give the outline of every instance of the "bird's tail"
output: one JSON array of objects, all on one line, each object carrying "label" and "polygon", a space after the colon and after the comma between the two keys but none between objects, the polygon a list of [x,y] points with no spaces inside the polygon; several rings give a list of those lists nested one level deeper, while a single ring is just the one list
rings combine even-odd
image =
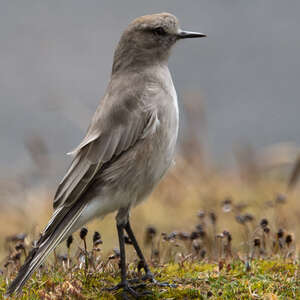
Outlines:
[{"label": "bird's tail", "polygon": [[83,201],[78,201],[75,205],[68,207],[61,207],[57,208],[48,224],[43,233],[36,246],[32,249],[18,273],[16,278],[12,282],[7,289],[5,296],[7,297],[11,295],[15,292],[20,295],[23,286],[35,270],[41,265],[44,260],[48,255],[67,235],[71,233],[73,226],[80,216],[82,212],[86,205]]}]

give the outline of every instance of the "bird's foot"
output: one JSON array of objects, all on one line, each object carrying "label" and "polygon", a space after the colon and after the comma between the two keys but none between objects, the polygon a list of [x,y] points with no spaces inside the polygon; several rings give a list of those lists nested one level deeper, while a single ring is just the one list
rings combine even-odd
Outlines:
[{"label": "bird's foot", "polygon": [[146,285],[145,283],[141,283],[136,285],[131,285],[131,283],[135,283],[138,281],[128,280],[130,281],[121,282],[115,286],[110,288],[105,288],[105,291],[116,291],[120,289],[123,289],[122,296],[123,299],[129,299],[128,296],[128,294],[132,296],[137,299],[143,296],[149,295],[153,293],[152,292],[147,290],[145,291],[140,292],[136,291],[139,289],[143,289],[147,286]]},{"label": "bird's foot", "polygon": [[142,278],[143,281],[149,281],[155,285],[161,287],[166,287],[175,288],[177,287],[176,284],[172,284],[167,282],[163,282],[157,281],[152,273],[153,272],[147,271],[145,275]]},{"label": "bird's foot", "polygon": [[161,282],[155,279],[155,278],[152,272],[148,270],[145,275],[140,278],[136,278],[128,280],[129,283],[131,284],[135,284],[139,282],[140,282],[140,280],[144,281],[148,281],[152,283],[157,286],[162,287],[166,287],[175,288],[177,287],[176,284],[172,284],[167,282]]}]

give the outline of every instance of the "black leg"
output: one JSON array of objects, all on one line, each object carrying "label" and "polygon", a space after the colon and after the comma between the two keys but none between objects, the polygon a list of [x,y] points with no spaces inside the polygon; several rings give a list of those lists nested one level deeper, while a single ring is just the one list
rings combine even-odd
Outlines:
[{"label": "black leg", "polygon": [[133,297],[138,298],[144,294],[140,294],[133,289],[144,287],[146,285],[142,284],[135,286],[130,286],[127,279],[126,273],[126,257],[125,250],[124,229],[124,224],[117,224],[117,228],[119,241],[120,253],[120,260],[121,278],[121,282],[117,285],[111,288],[106,289],[106,290],[113,291],[123,288],[123,292],[122,297],[124,299],[128,299],[127,297],[127,293],[131,294]]},{"label": "black leg", "polygon": [[122,284],[126,283],[126,257],[125,250],[124,231],[124,225],[122,224],[117,224],[117,228],[119,241],[120,255],[120,260],[121,278],[121,284],[124,283]]},{"label": "black leg", "polygon": [[162,282],[158,282],[154,277],[154,276],[150,270],[149,266],[147,264],[143,254],[140,248],[132,230],[131,226],[129,221],[128,221],[124,228],[125,228],[126,231],[135,249],[137,254],[140,259],[146,274],[143,276],[142,280],[149,280],[155,284],[159,286],[166,287],[176,287],[176,285]]},{"label": "black leg", "polygon": [[153,275],[150,270],[148,265],[147,264],[143,254],[140,248],[132,230],[131,226],[129,220],[125,226],[125,229],[135,249],[137,254],[141,261],[146,274],[147,277],[148,275],[149,279],[153,279]]}]

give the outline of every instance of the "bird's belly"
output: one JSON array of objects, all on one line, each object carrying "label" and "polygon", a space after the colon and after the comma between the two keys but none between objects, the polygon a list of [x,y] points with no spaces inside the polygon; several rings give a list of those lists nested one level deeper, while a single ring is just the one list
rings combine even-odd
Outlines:
[{"label": "bird's belly", "polygon": [[[132,167],[123,168],[121,177],[118,181],[102,184],[97,187],[95,194],[90,196],[89,204],[83,212],[76,225],[76,229],[96,217],[102,217],[123,207],[131,207],[136,205],[145,200],[164,175],[174,159],[174,153],[177,137],[177,126],[174,131],[163,132],[159,132],[151,138],[145,140],[141,143],[137,144],[134,150],[135,154],[135,158],[132,162]],[[124,156],[124,160],[129,158]]]},{"label": "bird's belly", "polygon": [[149,138],[148,146],[146,151],[141,151],[141,156],[143,157],[144,163],[146,166],[141,177],[144,184],[144,187],[140,194],[137,198],[137,203],[141,202],[149,194],[162,178],[170,166],[174,159],[175,148],[177,139],[178,131],[178,118],[176,112],[175,112],[172,117],[169,121],[169,124],[161,122],[160,127],[156,135],[153,139]]},{"label": "bird's belly", "polygon": [[137,205],[147,197],[162,178],[174,159],[174,155],[178,132],[178,109],[175,88],[172,97],[173,102],[167,107],[161,111],[158,117],[159,121],[156,131],[152,134],[141,140],[132,148],[128,151],[122,154],[120,158],[106,169],[102,171],[99,180],[95,181],[91,189],[93,192],[89,197],[91,201],[80,219],[80,223],[84,223],[96,217],[103,216],[119,209]]}]

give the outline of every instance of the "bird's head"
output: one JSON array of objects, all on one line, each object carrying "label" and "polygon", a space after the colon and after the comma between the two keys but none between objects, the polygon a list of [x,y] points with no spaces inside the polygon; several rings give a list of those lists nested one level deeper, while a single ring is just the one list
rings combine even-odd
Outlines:
[{"label": "bird's head", "polygon": [[120,64],[128,65],[128,63],[144,64],[158,62],[167,61],[171,48],[178,40],[190,38],[197,38],[204,37],[207,35],[196,32],[184,31],[180,29],[178,19],[173,15],[169,13],[160,13],[156,14],[142,16],[132,21],[122,35],[115,53],[115,68],[120,66]]}]

